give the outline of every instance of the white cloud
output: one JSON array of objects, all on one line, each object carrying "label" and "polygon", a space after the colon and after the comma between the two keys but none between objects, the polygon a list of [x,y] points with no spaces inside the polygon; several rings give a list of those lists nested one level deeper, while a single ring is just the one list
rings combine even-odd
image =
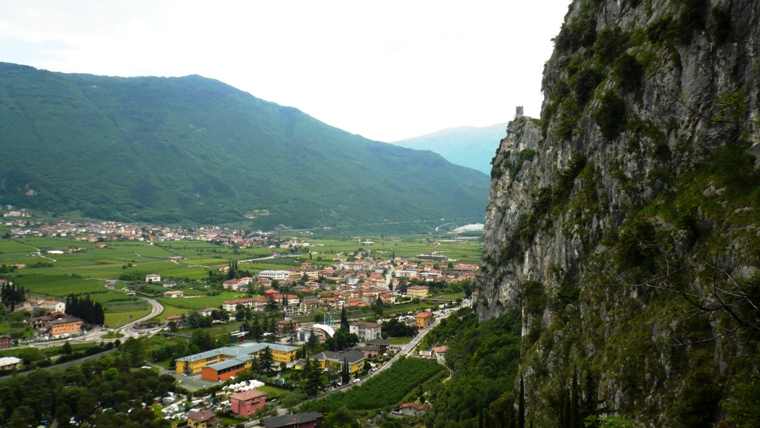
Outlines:
[{"label": "white cloud", "polygon": [[568,0],[502,1],[397,1],[375,2],[339,1],[178,1],[120,1],[72,0],[64,2],[26,0],[22,2],[0,1],[0,60],[25,64],[56,71],[126,76],[145,75],[172,76],[199,74],[223,81],[263,99],[296,107],[329,124],[376,140],[391,141],[461,125],[483,126],[511,119],[516,105],[525,105],[527,115],[539,114],[541,74],[568,5]]}]

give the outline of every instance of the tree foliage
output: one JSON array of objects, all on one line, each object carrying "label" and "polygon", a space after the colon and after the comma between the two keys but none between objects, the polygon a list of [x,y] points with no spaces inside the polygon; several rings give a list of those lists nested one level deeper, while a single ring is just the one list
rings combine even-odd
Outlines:
[{"label": "tree foliage", "polygon": [[88,294],[84,298],[71,294],[66,299],[66,314],[82,319],[86,323],[96,325],[103,325],[105,319],[103,305],[99,302],[94,302]]},{"label": "tree foliage", "polygon": [[88,361],[60,372],[54,372],[38,369],[26,375],[0,380],[0,425],[7,426],[36,426],[40,420],[56,418],[59,426],[69,426],[69,419],[73,417],[78,424],[88,423],[93,426],[128,428],[147,427],[151,428],[168,427],[168,422],[157,416],[141,403],[147,399],[151,401],[175,390],[175,380],[173,376],[159,374],[150,370],[135,370],[131,356],[127,352]]}]

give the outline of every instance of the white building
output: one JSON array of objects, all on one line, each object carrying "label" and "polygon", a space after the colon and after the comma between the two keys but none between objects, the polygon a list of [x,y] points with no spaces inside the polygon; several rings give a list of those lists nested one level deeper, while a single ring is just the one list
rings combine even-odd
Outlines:
[{"label": "white building", "polygon": [[267,278],[271,280],[276,280],[281,281],[289,279],[290,272],[286,270],[264,270],[258,274],[258,278]]},{"label": "white building", "polygon": [[161,276],[158,274],[149,274],[147,275],[146,276],[145,281],[150,283],[151,282],[160,282],[161,280]]},{"label": "white building", "polygon": [[20,368],[22,360],[16,357],[0,357],[0,371],[16,369]]},{"label": "white building", "polygon": [[381,327],[379,324],[370,322],[359,321],[351,324],[349,328],[350,333],[356,334],[358,337],[360,342],[365,342],[376,339],[381,338]]}]

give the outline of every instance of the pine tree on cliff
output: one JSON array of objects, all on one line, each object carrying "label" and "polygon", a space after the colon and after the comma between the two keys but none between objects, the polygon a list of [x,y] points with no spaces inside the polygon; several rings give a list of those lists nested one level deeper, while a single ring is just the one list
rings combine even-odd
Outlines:
[{"label": "pine tree on cliff", "polygon": [[597,416],[597,385],[593,373],[590,369],[586,371],[586,377],[584,385],[584,398],[581,410],[581,419],[582,421],[589,416]]},{"label": "pine tree on cliff", "polygon": [[569,426],[572,428],[580,428],[582,425],[579,415],[579,397],[578,390],[577,373],[574,369],[571,387],[571,400],[570,417],[570,422]]},{"label": "pine tree on cliff", "polygon": [[524,380],[521,374],[520,381],[520,387],[519,398],[518,413],[517,428],[525,428],[525,409],[524,386]]}]

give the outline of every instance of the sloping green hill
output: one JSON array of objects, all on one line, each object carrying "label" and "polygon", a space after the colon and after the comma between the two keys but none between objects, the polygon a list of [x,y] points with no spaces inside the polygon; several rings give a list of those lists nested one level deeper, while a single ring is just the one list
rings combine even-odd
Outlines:
[{"label": "sloping green hill", "polygon": [[268,210],[272,215],[255,218],[254,226],[266,228],[282,224],[291,227],[353,225],[459,217],[483,218],[490,182],[485,174],[451,164],[434,153],[411,150],[362,138],[324,124],[294,108],[263,101],[220,82],[198,76],[175,78],[125,78],[55,73],[0,62],[0,203],[59,212],[79,210],[90,217],[162,223],[218,223],[238,221],[254,209]]},{"label": "sloping green hill", "polygon": [[491,168],[490,162],[499,146],[500,140],[506,136],[507,122],[484,127],[477,127],[467,126],[445,129],[434,133],[393,142],[396,145],[417,150],[429,150],[441,155],[447,160],[455,164],[478,170],[486,174],[490,174]]}]

